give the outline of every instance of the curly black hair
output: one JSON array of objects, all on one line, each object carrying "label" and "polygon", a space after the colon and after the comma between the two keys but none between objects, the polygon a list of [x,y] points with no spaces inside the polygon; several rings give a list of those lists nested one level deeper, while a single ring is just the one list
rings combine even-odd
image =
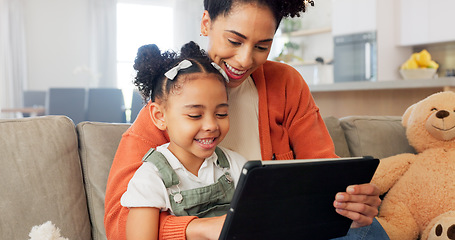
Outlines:
[{"label": "curly black hair", "polygon": [[[182,46],[180,53],[169,50],[162,53],[158,47],[154,44],[144,45],[139,48],[133,67],[137,72],[136,76],[133,82],[141,94],[145,103],[150,100],[154,102],[157,99],[165,100],[169,93],[173,87],[177,88],[177,84],[182,77],[188,74],[195,73],[211,73],[216,74],[217,78],[226,85],[223,75],[212,65],[212,61],[204,50],[199,47],[195,42],[192,41]],[[192,66],[188,68],[179,70],[177,76],[171,81],[167,80],[165,73],[185,59],[191,62]]]},{"label": "curly black hair", "polygon": [[204,0],[204,7],[208,12],[210,16],[211,20],[215,20],[221,13],[225,16],[230,13],[233,5],[238,4],[246,4],[250,3],[257,4],[261,6],[265,6],[269,8],[272,12],[275,18],[277,25],[276,27],[277,29],[282,19],[286,17],[299,17],[301,12],[302,13],[306,11],[306,2],[314,6],[314,1],[294,0],[221,0]]}]

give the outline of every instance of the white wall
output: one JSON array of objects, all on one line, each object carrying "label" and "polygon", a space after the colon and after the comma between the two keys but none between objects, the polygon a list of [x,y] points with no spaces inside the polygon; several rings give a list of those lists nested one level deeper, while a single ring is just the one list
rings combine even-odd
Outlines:
[{"label": "white wall", "polygon": [[[28,70],[28,81],[27,90],[45,90],[51,87],[79,87],[94,86],[88,82],[92,78],[85,67],[90,66],[89,40],[90,28],[89,23],[88,0],[25,0]],[[200,21],[203,11],[202,0],[175,0],[174,5],[181,14],[175,14],[174,22],[179,24],[180,30],[175,30],[175,48],[179,49],[182,45],[190,40],[196,41],[202,48],[206,48],[207,38],[199,36],[200,30]],[[141,2],[153,2],[159,5],[162,0],[145,0]],[[173,4],[168,2],[166,4]]]},{"label": "white wall", "polygon": [[88,0],[25,0],[27,51],[28,77],[28,85],[27,90],[45,90],[51,87],[85,87],[90,76],[87,72],[74,73],[75,68],[89,64],[89,45]]},{"label": "white wall", "polygon": [[398,45],[400,33],[399,22],[400,11],[399,7],[390,7],[395,5],[395,0],[382,0],[377,2],[376,9],[377,14],[376,17],[377,26],[378,58],[378,81],[388,81],[400,79],[399,71],[399,67],[412,55],[412,47],[401,47]]},{"label": "white wall", "polygon": [[334,36],[374,31],[376,30],[377,21],[376,16],[377,11],[376,7],[377,3],[383,4],[383,1],[369,0],[332,0],[332,7],[337,10],[333,12],[332,25],[333,27],[332,32]]},{"label": "white wall", "polygon": [[174,49],[178,50],[184,44],[190,41],[193,41],[200,45],[200,48],[207,49],[208,43],[208,38],[200,35],[201,27],[200,29],[200,24],[204,10],[203,4],[203,0],[175,0],[174,9],[174,23],[175,27],[174,32],[175,39],[174,40]]}]

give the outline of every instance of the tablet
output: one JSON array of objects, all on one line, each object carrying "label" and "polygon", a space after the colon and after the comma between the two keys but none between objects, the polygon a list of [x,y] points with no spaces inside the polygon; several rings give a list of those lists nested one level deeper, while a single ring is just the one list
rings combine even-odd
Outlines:
[{"label": "tablet", "polygon": [[336,193],[346,191],[347,185],[369,183],[380,161],[371,157],[360,157],[358,158],[317,159],[307,160],[256,161],[248,161],[244,166],[220,235],[220,239],[305,239],[315,240],[320,239],[330,239],[346,235],[352,222],[353,221],[338,214],[333,206]]}]

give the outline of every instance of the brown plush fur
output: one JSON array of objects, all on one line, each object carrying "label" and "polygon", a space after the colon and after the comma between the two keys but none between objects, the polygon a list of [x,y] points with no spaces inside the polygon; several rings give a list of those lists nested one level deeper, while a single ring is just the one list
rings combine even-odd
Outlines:
[{"label": "brown plush fur", "polygon": [[387,232],[391,240],[411,240],[420,238],[426,228],[432,228],[430,221],[442,214],[455,209],[455,92],[440,92],[432,95],[409,107],[403,115],[402,123],[406,128],[406,134],[410,143],[419,154],[401,154],[387,158],[381,160],[379,167],[371,182],[378,186],[382,193],[388,192],[381,205],[378,220]]}]

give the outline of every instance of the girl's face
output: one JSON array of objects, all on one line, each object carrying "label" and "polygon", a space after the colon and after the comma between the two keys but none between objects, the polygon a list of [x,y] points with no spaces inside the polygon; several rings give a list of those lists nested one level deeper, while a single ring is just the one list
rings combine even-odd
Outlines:
[{"label": "girl's face", "polygon": [[180,87],[177,91],[171,90],[163,110],[165,127],[168,133],[170,139],[169,150],[186,166],[186,164],[202,163],[204,159],[212,155],[216,147],[225,137],[229,129],[229,123],[227,97],[226,88],[223,83],[214,77],[213,74],[198,74],[196,79],[192,73],[192,79],[184,80]]},{"label": "girl's face", "polygon": [[201,31],[203,35],[209,37],[209,41],[208,52],[210,57],[225,70],[230,79],[227,87],[237,87],[253,72],[260,66],[266,62],[272,43],[276,28],[276,23],[272,12],[266,7],[259,6],[255,4],[237,4],[232,7],[230,13],[225,17],[222,13],[212,22],[208,13],[209,12],[205,11],[201,22]]}]

